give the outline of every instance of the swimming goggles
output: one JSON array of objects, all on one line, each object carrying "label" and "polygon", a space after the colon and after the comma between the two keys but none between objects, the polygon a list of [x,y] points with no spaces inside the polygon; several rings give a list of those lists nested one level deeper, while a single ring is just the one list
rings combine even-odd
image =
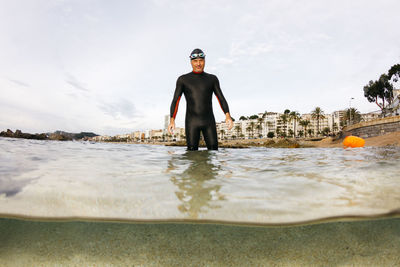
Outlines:
[{"label": "swimming goggles", "polygon": [[205,54],[203,53],[193,53],[195,54],[191,54],[190,57],[191,59],[200,58],[205,58]]}]

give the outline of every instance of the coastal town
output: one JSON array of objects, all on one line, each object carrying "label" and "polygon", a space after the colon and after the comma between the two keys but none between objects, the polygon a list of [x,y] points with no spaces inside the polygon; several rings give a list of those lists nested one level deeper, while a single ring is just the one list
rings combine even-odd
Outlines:
[{"label": "coastal town", "polygon": [[[317,107],[310,113],[300,114],[295,111],[286,110],[282,113],[276,112],[265,112],[246,117],[242,116],[237,120],[234,121],[234,127],[229,131],[224,121],[216,123],[218,138],[220,140],[228,140],[283,137],[304,137],[333,136],[339,133],[345,125],[349,125],[363,121],[369,121],[381,117],[381,111],[373,112],[362,114],[353,108],[333,112],[329,114],[325,114],[321,108]],[[159,142],[182,141],[185,139],[185,129],[182,127],[177,127],[173,135],[169,134],[167,129],[170,118],[169,115],[165,115],[163,129],[154,129],[139,131],[134,131],[131,133],[112,136],[106,135],[91,137],[90,141],[109,141],[132,142]]]},{"label": "coastal town", "polygon": [[[391,67],[387,73],[383,73],[376,81],[371,80],[363,89],[364,95],[368,101],[377,105],[379,110],[362,114],[355,107],[351,107],[351,101],[355,98],[349,97],[349,108],[335,111],[331,113],[325,113],[321,107],[316,107],[308,113],[302,114],[296,111],[286,109],[282,112],[266,111],[249,116],[241,116],[235,121],[231,130],[223,121],[216,123],[218,138],[220,141],[227,140],[241,140],[270,138],[296,138],[300,137],[307,138],[335,136],[340,135],[345,127],[349,127],[358,123],[364,123],[381,118],[397,116],[400,114],[400,90],[393,85],[400,80],[400,64],[396,64]],[[95,136],[87,139],[94,141],[131,142],[180,142],[185,140],[185,129],[181,127],[177,127],[172,135],[167,130],[170,119],[170,115],[165,115],[163,128],[135,131],[130,133],[113,136]]]}]

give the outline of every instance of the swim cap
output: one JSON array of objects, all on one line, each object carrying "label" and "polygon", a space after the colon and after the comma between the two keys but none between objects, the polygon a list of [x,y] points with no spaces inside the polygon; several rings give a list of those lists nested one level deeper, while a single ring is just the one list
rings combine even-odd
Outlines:
[{"label": "swim cap", "polygon": [[205,54],[204,53],[201,49],[197,48],[193,50],[190,55],[190,59],[193,60],[191,59],[201,58],[205,58]]}]

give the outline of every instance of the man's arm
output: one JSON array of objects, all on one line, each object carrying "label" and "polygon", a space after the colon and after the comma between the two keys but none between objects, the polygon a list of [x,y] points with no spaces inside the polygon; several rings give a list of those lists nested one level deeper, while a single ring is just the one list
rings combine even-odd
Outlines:
[{"label": "man's arm", "polygon": [[180,76],[177,80],[176,87],[173,99],[171,104],[170,111],[170,123],[168,126],[168,131],[172,136],[174,129],[175,131],[175,118],[177,113],[180,100],[181,96],[183,92],[183,86]]},{"label": "man's arm", "polygon": [[225,122],[227,123],[229,131],[233,126],[233,121],[230,115],[229,111],[229,107],[227,102],[224,96],[220,87],[219,81],[217,77],[215,75],[216,82],[215,80],[214,88],[214,92],[224,113],[226,117]]}]

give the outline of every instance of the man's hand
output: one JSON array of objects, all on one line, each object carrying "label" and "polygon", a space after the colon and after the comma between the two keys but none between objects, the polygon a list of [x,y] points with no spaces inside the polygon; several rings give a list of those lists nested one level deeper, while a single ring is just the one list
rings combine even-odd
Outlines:
[{"label": "man's hand", "polygon": [[225,121],[228,127],[228,130],[231,130],[233,126],[233,121],[229,113],[226,113],[226,117]]},{"label": "man's hand", "polygon": [[173,118],[170,119],[170,124],[168,126],[168,132],[172,135],[174,134],[175,128],[175,119]]}]

